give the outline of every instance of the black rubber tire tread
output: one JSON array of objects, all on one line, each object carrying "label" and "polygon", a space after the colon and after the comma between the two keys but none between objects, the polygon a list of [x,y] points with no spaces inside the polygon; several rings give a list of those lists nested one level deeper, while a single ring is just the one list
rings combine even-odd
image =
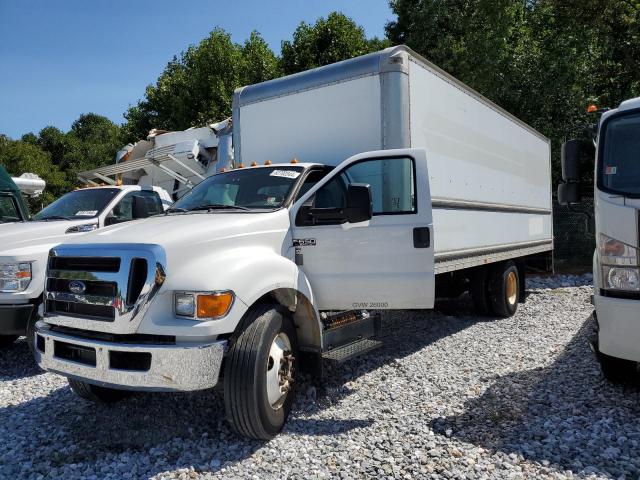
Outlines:
[{"label": "black rubber tire tread", "polygon": [[10,347],[17,340],[18,336],[16,335],[0,335],[0,349],[5,349]]},{"label": "black rubber tire tread", "polygon": [[492,312],[488,288],[488,267],[480,266],[482,267],[476,267],[471,279],[470,295],[473,301],[474,307],[477,314],[483,316],[489,316]]},{"label": "black rubber tire tread", "polygon": [[38,305],[35,305],[33,312],[30,318],[28,319],[25,333],[27,345],[32,353],[35,353],[35,325],[38,320]]},{"label": "black rubber tire tread", "polygon": [[297,351],[297,342],[292,322],[287,312],[279,306],[265,304],[254,307],[247,315],[244,329],[232,346],[225,362],[224,383],[224,394],[225,408],[230,425],[239,435],[254,439],[268,440],[274,437],[281,429],[287,417],[294,395],[292,390],[279,413],[281,422],[268,424],[260,411],[264,401],[261,390],[262,380],[260,376],[262,372],[257,368],[259,360],[260,350],[266,347],[266,341],[271,346],[271,333],[287,330],[295,355]]},{"label": "black rubber tire tread", "polygon": [[614,357],[600,353],[599,359],[602,372],[605,378],[612,383],[617,384],[638,384],[639,382],[637,363],[629,360]]},{"label": "black rubber tire tread", "polygon": [[[520,277],[518,268],[513,261],[497,262],[489,269],[489,296],[492,313],[499,317],[505,318],[513,316],[517,310],[520,294]],[[516,290],[516,300],[514,305],[510,305],[506,298],[506,277],[511,270],[515,272],[518,284]]]},{"label": "black rubber tire tread", "polygon": [[99,403],[115,403],[129,396],[132,393],[125,390],[121,390],[98,386],[74,379],[68,378],[69,385],[72,391],[83,399]]}]

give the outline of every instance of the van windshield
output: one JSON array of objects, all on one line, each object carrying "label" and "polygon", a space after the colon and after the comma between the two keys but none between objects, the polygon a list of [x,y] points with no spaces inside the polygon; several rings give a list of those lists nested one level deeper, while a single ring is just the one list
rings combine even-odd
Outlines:
[{"label": "van windshield", "polygon": [[634,197],[640,197],[640,111],[634,113],[621,115],[613,117],[606,122],[600,136],[599,188],[610,193]]},{"label": "van windshield", "polygon": [[289,196],[302,172],[302,167],[277,166],[273,167],[259,167],[234,170],[209,177],[194,188],[171,207],[170,211],[189,211],[227,208],[240,210],[267,209],[271,210],[281,208]]},{"label": "van windshield", "polygon": [[116,188],[97,188],[89,189],[77,190],[66,194],[33,216],[33,220],[39,221],[56,220],[76,220],[90,218],[98,216],[111,201],[118,194],[120,190]]}]

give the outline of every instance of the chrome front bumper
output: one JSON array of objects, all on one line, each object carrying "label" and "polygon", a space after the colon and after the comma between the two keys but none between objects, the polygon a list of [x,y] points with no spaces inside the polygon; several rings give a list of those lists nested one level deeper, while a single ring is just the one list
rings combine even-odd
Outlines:
[{"label": "chrome front bumper", "polygon": [[[128,390],[147,391],[189,391],[207,389],[216,385],[227,341],[222,341],[191,345],[157,345],[117,343],[81,338],[52,331],[48,325],[41,321],[36,324],[35,360],[42,369],[97,385]],[[134,358],[134,363],[127,369],[126,358]],[[113,358],[120,358],[117,363]]]}]

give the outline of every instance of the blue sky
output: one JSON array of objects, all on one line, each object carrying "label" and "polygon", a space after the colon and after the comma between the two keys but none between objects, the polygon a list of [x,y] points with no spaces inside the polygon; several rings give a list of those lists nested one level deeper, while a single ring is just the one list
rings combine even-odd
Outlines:
[{"label": "blue sky", "polygon": [[342,11],[364,27],[368,36],[384,36],[384,24],[393,17],[386,0],[233,0],[229,1],[199,0],[180,1],[158,0],[0,0],[0,132],[16,138],[29,131],[37,132],[46,125],[53,125],[66,131],[81,113],[96,112],[121,124],[126,107],[143,97],[145,86],[153,82],[173,55],[204,38],[216,25],[231,33],[234,42],[242,43],[254,29],[259,31],[275,52],[279,53],[281,40],[289,39],[300,21],[312,22],[334,10]]}]

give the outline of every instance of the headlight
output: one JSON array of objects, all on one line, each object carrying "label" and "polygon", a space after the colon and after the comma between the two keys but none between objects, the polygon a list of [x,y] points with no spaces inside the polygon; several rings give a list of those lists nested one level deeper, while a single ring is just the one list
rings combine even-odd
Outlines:
[{"label": "headlight", "polygon": [[640,271],[638,268],[620,267],[604,266],[603,271],[606,288],[610,289],[630,291],[640,291]]},{"label": "headlight", "polygon": [[174,296],[174,307],[176,315],[191,318],[195,320],[205,320],[218,319],[227,315],[234,301],[234,294],[230,291],[219,291],[217,292],[176,292]]},{"label": "headlight", "polygon": [[607,236],[601,233],[599,240],[599,250],[604,288],[612,290],[640,291],[640,274],[638,249]]},{"label": "headlight", "polygon": [[604,265],[613,265],[634,266],[638,266],[638,250],[635,248],[605,235],[601,233],[599,247],[601,263]]},{"label": "headlight", "polygon": [[25,290],[28,286],[32,277],[32,270],[31,263],[27,262],[23,262],[19,263],[0,263],[0,292],[20,292]]},{"label": "headlight", "polygon": [[85,224],[73,226],[67,229],[65,233],[69,234],[70,233],[85,233],[90,232],[98,228],[98,224],[96,223],[93,223],[89,224]]}]

